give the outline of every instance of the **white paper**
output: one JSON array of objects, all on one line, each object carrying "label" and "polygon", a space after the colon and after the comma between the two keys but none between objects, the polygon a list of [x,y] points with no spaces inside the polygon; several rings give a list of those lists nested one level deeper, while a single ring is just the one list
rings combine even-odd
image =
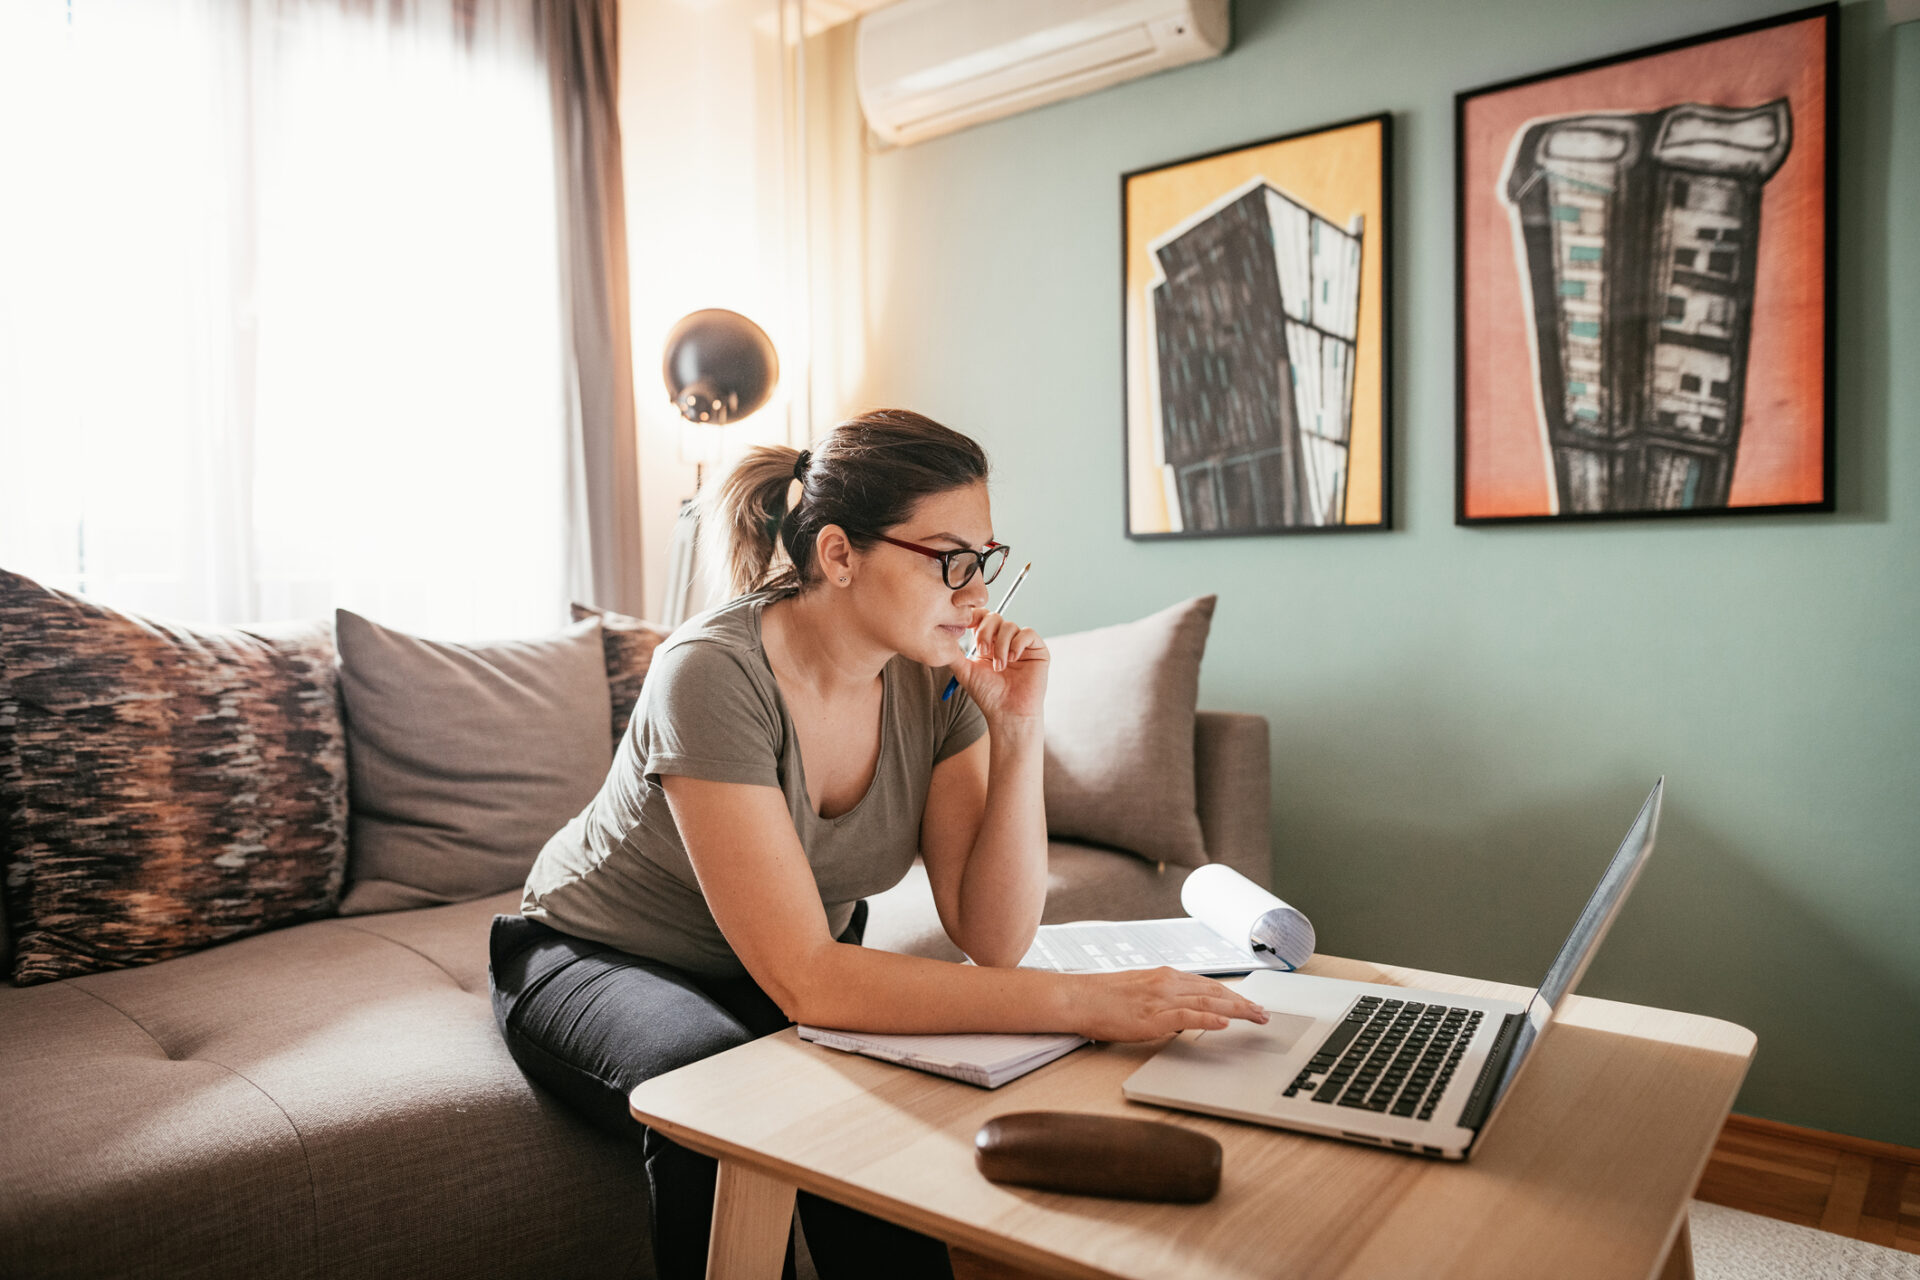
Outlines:
[{"label": "white paper", "polygon": [[1167,967],[1203,974],[1228,974],[1275,966],[1275,961],[1252,952],[1246,944],[1237,944],[1200,920],[1183,917],[1142,921],[1088,921],[1042,926],[1020,967],[1061,972],[1115,972]]},{"label": "white paper", "polygon": [[1198,868],[1188,875],[1181,892],[1182,905],[1191,917],[1207,925],[1223,937],[1259,951],[1270,952],[1287,967],[1297,969],[1311,958],[1316,942],[1314,928],[1302,913],[1224,864],[1215,863]]},{"label": "white paper", "polygon": [[832,1048],[959,1079],[991,1089],[1057,1058],[1088,1042],[1084,1037],[1070,1033],[1023,1034],[1017,1033],[892,1034],[840,1031],[800,1025],[800,1038]]}]

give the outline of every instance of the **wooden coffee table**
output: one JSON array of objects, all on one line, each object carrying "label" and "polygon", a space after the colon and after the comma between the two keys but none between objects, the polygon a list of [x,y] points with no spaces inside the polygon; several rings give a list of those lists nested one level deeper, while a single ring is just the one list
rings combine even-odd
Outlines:
[{"label": "wooden coffee table", "polygon": [[[1159,1045],[1091,1045],[993,1092],[800,1042],[790,1029],[646,1082],[630,1095],[635,1118],[720,1163],[708,1276],[744,1280],[779,1276],[797,1188],[836,1200],[949,1242],[962,1273],[1094,1277],[1516,1277],[1684,1277],[1692,1273],[1685,1209],[1755,1050],[1751,1032],[1718,1019],[1573,996],[1470,1163],[1445,1163],[1125,1101],[1119,1085]],[[1221,1192],[1204,1205],[1140,1204],[1001,1187],[983,1180],[973,1164],[973,1135],[988,1118],[1041,1108],[1160,1119],[1214,1135],[1225,1149]],[[1525,988],[1317,956],[1307,973],[1524,1001]]]}]

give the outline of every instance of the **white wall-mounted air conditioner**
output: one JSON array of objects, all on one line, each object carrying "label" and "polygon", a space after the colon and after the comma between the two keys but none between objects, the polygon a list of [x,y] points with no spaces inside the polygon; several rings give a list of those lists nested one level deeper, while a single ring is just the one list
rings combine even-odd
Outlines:
[{"label": "white wall-mounted air conditioner", "polygon": [[855,45],[858,97],[871,129],[888,143],[907,144],[1186,63],[1218,56],[1226,50],[1230,29],[1228,0],[902,0],[860,18]]}]

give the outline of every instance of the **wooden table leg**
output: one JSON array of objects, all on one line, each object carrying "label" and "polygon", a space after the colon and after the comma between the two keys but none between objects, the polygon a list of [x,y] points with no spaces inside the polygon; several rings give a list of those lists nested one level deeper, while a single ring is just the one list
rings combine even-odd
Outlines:
[{"label": "wooden table leg", "polygon": [[719,1162],[707,1272],[708,1280],[780,1280],[795,1208],[795,1187],[736,1161],[722,1157]]},{"label": "wooden table leg", "polygon": [[1695,1275],[1690,1236],[1690,1219],[1683,1213],[1675,1241],[1657,1280],[1694,1280]]}]

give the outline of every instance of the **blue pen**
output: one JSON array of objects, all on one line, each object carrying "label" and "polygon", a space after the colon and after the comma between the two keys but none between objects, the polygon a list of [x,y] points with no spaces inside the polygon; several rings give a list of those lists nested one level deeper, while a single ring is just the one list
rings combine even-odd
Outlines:
[{"label": "blue pen", "polygon": [[[1029,561],[1023,568],[1002,599],[998,607],[989,611],[1002,616],[1033,566]],[[943,702],[949,699],[958,686],[957,677],[951,677],[941,697]],[[969,659],[973,657],[976,645],[970,640],[967,655]]]}]

